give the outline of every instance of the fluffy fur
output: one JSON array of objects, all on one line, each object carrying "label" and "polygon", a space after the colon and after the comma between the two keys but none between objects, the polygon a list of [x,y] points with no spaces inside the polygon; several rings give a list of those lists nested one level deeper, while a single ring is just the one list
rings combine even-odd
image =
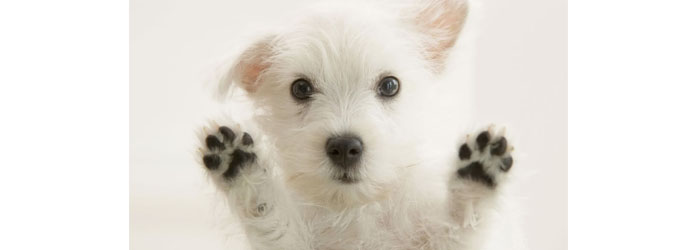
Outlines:
[{"label": "fluffy fur", "polygon": [[[220,92],[227,95],[236,86],[246,90],[255,107],[255,121],[244,126],[222,122],[237,136],[232,140],[215,124],[202,135],[204,164],[219,190],[223,191],[233,212],[240,217],[253,248],[264,249],[513,249],[510,231],[502,228],[503,215],[493,215],[501,208],[499,201],[510,174],[503,170],[502,158],[510,156],[511,147],[500,157],[487,152],[505,132],[493,127],[476,131],[470,136],[449,133],[450,129],[431,119],[438,110],[431,85],[438,84],[449,54],[465,22],[468,11],[465,1],[438,0],[396,5],[390,7],[365,4],[319,6],[311,9],[280,32],[266,36],[244,51],[221,83]],[[330,136],[352,133],[361,137],[365,148],[357,171],[341,171],[326,157],[325,144]],[[381,98],[377,93],[377,82],[385,76],[396,76],[401,82],[399,93],[395,98]],[[309,101],[299,102],[290,93],[290,85],[300,77],[314,84],[315,92]],[[495,185],[489,186],[475,178],[457,173],[473,162],[479,162],[488,178],[492,178]],[[476,137],[485,131],[494,139],[481,152]],[[468,145],[474,153],[469,159],[458,158],[460,145]],[[337,177],[344,174],[359,181],[350,184],[339,182]],[[249,145],[243,139],[246,134],[253,140]]]}]

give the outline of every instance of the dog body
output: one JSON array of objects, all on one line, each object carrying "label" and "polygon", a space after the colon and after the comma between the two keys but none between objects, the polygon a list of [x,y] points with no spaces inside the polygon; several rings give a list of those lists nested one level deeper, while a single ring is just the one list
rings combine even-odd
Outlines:
[{"label": "dog body", "polygon": [[430,85],[435,83],[445,66],[447,55],[462,28],[467,12],[467,3],[444,0],[405,5],[395,11],[365,6],[322,7],[308,13],[283,31],[263,38],[242,53],[221,85],[221,93],[229,93],[233,83],[246,90],[255,107],[255,120],[249,124],[227,124],[211,126],[202,137],[204,165],[219,190],[223,191],[233,212],[240,217],[253,248],[258,249],[515,249],[510,245],[509,237],[494,214],[500,210],[499,200],[513,162],[503,130],[492,126],[478,131],[469,136],[451,135],[435,126],[440,122],[424,120],[436,111]]}]

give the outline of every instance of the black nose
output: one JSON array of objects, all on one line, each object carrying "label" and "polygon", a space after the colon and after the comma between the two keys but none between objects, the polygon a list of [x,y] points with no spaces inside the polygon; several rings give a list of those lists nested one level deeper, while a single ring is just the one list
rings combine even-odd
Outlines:
[{"label": "black nose", "polygon": [[335,165],[344,168],[349,168],[355,165],[359,160],[362,154],[363,148],[362,142],[359,138],[352,136],[340,136],[336,137],[329,138],[326,144],[326,151],[327,155],[332,161]]}]

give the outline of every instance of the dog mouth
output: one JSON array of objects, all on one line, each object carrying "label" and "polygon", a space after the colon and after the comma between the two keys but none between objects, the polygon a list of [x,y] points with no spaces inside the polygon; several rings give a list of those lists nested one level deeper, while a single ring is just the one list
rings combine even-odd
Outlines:
[{"label": "dog mouth", "polygon": [[344,172],[345,173],[340,173],[333,178],[343,184],[351,184],[359,182],[359,179],[355,177],[350,173]]}]

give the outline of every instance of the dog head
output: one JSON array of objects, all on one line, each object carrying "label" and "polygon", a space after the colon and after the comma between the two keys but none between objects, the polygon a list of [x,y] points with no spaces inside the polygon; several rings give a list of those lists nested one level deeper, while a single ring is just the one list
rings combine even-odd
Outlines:
[{"label": "dog head", "polygon": [[400,10],[362,6],[324,7],[308,11],[283,32],[271,35],[249,47],[237,60],[226,80],[222,82],[223,91],[227,91],[232,82],[245,89],[258,109],[258,119],[264,131],[274,143],[281,161],[281,166],[290,185],[311,199],[328,205],[345,206],[357,205],[380,199],[390,192],[405,171],[418,162],[415,141],[415,124],[420,122],[421,91],[430,85],[432,78],[442,70],[448,52],[454,44],[463,25],[467,11],[466,4],[459,1],[441,0],[424,2],[413,6],[404,6]]}]

